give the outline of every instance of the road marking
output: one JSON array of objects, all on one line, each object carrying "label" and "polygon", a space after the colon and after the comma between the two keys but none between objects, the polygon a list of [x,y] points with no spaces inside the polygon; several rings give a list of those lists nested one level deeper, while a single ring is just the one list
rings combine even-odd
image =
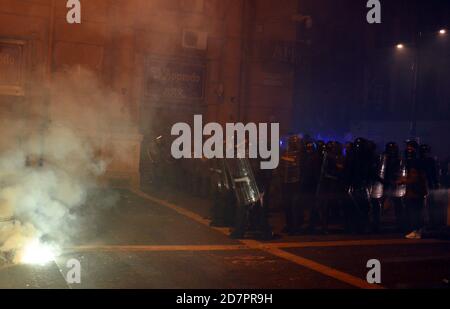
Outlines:
[{"label": "road marking", "polygon": [[64,283],[69,290],[73,290],[72,283],[71,285],[68,281],[67,283],[67,279],[64,274],[65,274],[65,273],[60,266],[57,260],[56,259],[53,261],[56,266],[57,267],[60,274],[62,278]]},{"label": "road marking", "polygon": [[450,241],[438,240],[419,240],[397,239],[383,239],[379,240],[344,240],[344,241],[306,242],[301,243],[295,242],[272,243],[262,244],[268,248],[300,248],[323,247],[339,247],[362,246],[371,246],[394,245],[414,245],[437,244],[450,244]]},{"label": "road marking", "polygon": [[[384,240],[351,241],[321,242],[291,243],[263,243],[253,240],[239,240],[243,245],[92,245],[69,247],[64,249],[64,253],[71,252],[87,252],[92,251],[111,252],[118,251],[131,252],[186,251],[226,251],[247,250],[251,249],[260,250],[283,249],[310,248],[321,247],[321,248],[332,247],[363,246],[392,245],[430,244],[449,243],[444,241],[424,241]],[[450,259],[450,256],[436,258],[431,257],[417,258],[420,259]],[[403,260],[405,258],[398,258]]]},{"label": "road marking", "polygon": [[228,236],[230,234],[228,228],[222,228],[214,227],[210,226],[210,221],[195,213],[186,209],[171,203],[167,201],[156,198],[143,192],[139,190],[131,190],[132,192],[141,197],[149,200],[153,202],[166,207],[173,210],[178,213],[186,217],[203,225],[210,227],[210,228]]},{"label": "road marking", "polygon": [[439,261],[443,261],[450,260],[450,255],[442,255],[440,256],[433,256],[413,257],[399,257],[383,258],[382,261],[384,263],[399,263],[418,262]]},{"label": "road marking", "polygon": [[75,252],[90,252],[94,251],[107,252],[159,252],[182,251],[229,251],[250,250],[250,248],[244,245],[148,245],[126,246],[119,246],[97,245],[93,245],[91,246],[79,246],[67,248],[63,249],[65,254]]},{"label": "road marking", "polygon": [[354,276],[325,265],[316,262],[288,252],[282,250],[278,248],[272,248],[268,249],[263,250],[276,256],[292,262],[299,265],[322,274],[361,289],[384,289],[382,285],[371,284],[366,281]]},{"label": "road marking", "polygon": [[[280,248],[264,247],[267,245],[255,240],[240,240],[241,243],[252,249],[258,249],[289,261],[337,280],[348,284],[358,288],[369,289],[383,289],[382,285],[377,285],[369,284],[368,282],[356,277],[338,270],[304,258],[279,249]],[[204,225],[210,226],[209,221],[203,218],[197,214],[173,204],[169,202],[158,199],[138,190],[133,190],[132,192],[143,198],[147,199],[153,202],[169,208],[180,214]],[[228,229],[222,229],[212,228],[224,234],[228,235]]]},{"label": "road marking", "polygon": [[[398,239],[372,239],[370,240],[346,240],[328,241],[306,242],[301,243],[297,242],[265,243],[253,240],[241,240],[241,242],[252,247],[259,246],[258,249],[273,248],[297,248],[320,247],[334,247],[357,246],[367,246],[390,245],[400,245],[423,244],[443,244],[447,243],[450,244],[450,241],[440,240],[420,240]],[[148,194],[138,190],[132,190],[132,192],[141,197],[171,209],[182,215],[223,234],[229,236],[229,228],[219,228],[210,226],[210,221],[195,213],[167,201],[156,198]]]}]

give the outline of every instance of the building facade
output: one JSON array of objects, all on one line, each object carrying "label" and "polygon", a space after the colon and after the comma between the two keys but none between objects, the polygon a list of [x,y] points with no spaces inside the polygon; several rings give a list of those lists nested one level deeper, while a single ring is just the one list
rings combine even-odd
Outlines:
[{"label": "building facade", "polygon": [[[205,121],[228,122],[279,122],[284,133],[291,129],[294,71],[299,62],[296,41],[298,0],[81,0],[81,24],[69,24],[66,19],[68,11],[66,0],[0,0],[0,115],[11,119],[18,116],[33,119],[38,115],[50,121],[68,121],[86,135],[98,141],[100,155],[114,154],[107,175],[117,183],[135,186],[139,185],[139,165],[146,147],[156,136],[169,135],[171,126],[177,122],[193,122],[193,114],[203,114]],[[91,118],[91,124],[85,125],[86,118]]]}]

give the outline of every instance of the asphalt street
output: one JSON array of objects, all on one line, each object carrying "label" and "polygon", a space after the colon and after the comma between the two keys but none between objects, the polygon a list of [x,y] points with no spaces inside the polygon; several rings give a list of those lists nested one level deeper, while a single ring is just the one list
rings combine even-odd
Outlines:
[{"label": "asphalt street", "polygon": [[[345,235],[282,237],[270,242],[261,242],[249,239],[241,241],[232,240],[227,236],[228,230],[211,228],[207,219],[197,212],[190,210],[196,207],[184,207],[182,199],[163,200],[141,192],[122,191],[116,205],[97,211],[82,226],[78,237],[52,262],[44,266],[28,265],[10,265],[0,264],[0,288],[65,288],[69,289],[100,288],[126,289],[135,288],[166,288],[195,289],[200,288],[229,289],[286,288],[313,289],[317,288],[334,289],[375,288],[447,288],[444,280],[450,278],[450,242],[434,240],[406,240],[394,235],[349,236]],[[378,285],[369,284],[366,279],[367,263],[369,259],[378,259],[381,264],[382,283]],[[65,278],[68,271],[67,260],[76,259],[81,263],[81,283],[68,283]]]}]

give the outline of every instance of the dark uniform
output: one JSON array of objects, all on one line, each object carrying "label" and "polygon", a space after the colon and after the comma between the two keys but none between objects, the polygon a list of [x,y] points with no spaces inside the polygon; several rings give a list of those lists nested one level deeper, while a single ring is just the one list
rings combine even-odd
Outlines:
[{"label": "dark uniform", "polygon": [[268,220],[269,215],[271,192],[271,186],[272,182],[273,170],[264,170],[260,168],[260,160],[254,159],[250,161],[257,185],[259,190],[261,194],[261,198],[257,205],[251,209],[250,216],[250,225],[254,232],[260,233],[258,237],[264,240],[269,240],[273,238],[273,232]]},{"label": "dark uniform", "polygon": [[145,151],[145,163],[143,167],[144,180],[144,184],[148,186],[157,190],[160,190],[168,186],[168,167],[171,163],[171,158],[170,153],[167,148],[167,144],[166,139],[162,136],[158,136],[160,137],[150,139],[146,144]]},{"label": "dark uniform", "polygon": [[231,186],[231,179],[226,167],[224,159],[212,159],[210,162],[210,166],[212,191],[211,226],[225,227],[226,226],[232,226],[234,222],[236,203],[234,193]]},{"label": "dark uniform", "polygon": [[425,201],[428,194],[427,178],[420,161],[418,155],[419,146],[417,142],[413,141],[408,141],[405,153],[406,161],[407,175],[402,178],[402,183],[406,184],[406,191],[405,200],[408,222],[408,229],[418,234],[424,225],[423,218],[423,213],[425,205]]},{"label": "dark uniform", "polygon": [[431,147],[427,145],[421,145],[419,152],[420,157],[419,158],[421,167],[425,173],[429,190],[429,194],[427,200],[427,205],[429,217],[429,221],[430,228],[435,229],[445,224],[445,215],[442,207],[439,207],[438,198],[439,191],[440,187],[439,172],[439,168],[437,160],[431,157]]},{"label": "dark uniform", "polygon": [[[235,239],[244,238],[250,224],[250,222],[258,222],[257,228],[261,234],[261,238],[266,239],[271,238],[272,234],[270,227],[267,220],[267,212],[263,209],[256,209],[264,207],[263,196],[258,186],[252,166],[249,159],[226,159],[226,166],[232,182],[232,184],[236,199],[236,216],[234,228],[230,236]],[[258,219],[254,219],[253,214],[259,214]]]},{"label": "dark uniform", "polygon": [[300,173],[301,142],[298,136],[293,135],[289,137],[286,151],[282,154],[281,162],[282,192],[282,199],[284,211],[285,212],[286,224],[282,232],[289,233],[294,233],[298,227],[299,223],[296,220],[296,214],[298,211],[298,205]]},{"label": "dark uniform", "polygon": [[374,166],[372,161],[374,157],[372,150],[368,141],[362,138],[355,139],[351,153],[347,159],[347,164],[345,168],[345,180],[352,203],[348,206],[352,207],[349,212],[351,225],[352,230],[361,233],[367,231],[369,226],[370,194],[370,189],[372,185],[375,173]]},{"label": "dark uniform", "polygon": [[327,233],[328,231],[328,220],[330,207],[337,205],[340,198],[340,183],[343,163],[342,152],[336,142],[329,142],[326,146],[326,150],[322,155],[321,170],[317,190],[317,209],[319,210],[322,232]]},{"label": "dark uniform", "polygon": [[300,201],[299,206],[300,210],[299,215],[298,222],[304,222],[304,215],[306,215],[308,219],[308,231],[312,232],[314,231],[318,215],[316,207],[316,199],[317,189],[319,181],[321,169],[321,158],[319,152],[318,154],[317,145],[313,142],[307,142],[304,156],[302,158],[300,165],[301,172],[300,183]]},{"label": "dark uniform", "polygon": [[371,196],[373,220],[373,227],[375,232],[379,230],[381,211],[386,200],[390,201],[394,207],[395,211],[397,228],[400,231],[404,231],[405,227],[405,214],[404,197],[406,193],[406,189],[404,185],[398,184],[398,182],[402,176],[406,175],[405,166],[400,157],[399,147],[396,143],[392,142],[386,145],[385,152],[380,157],[376,165],[377,173],[372,187]]}]

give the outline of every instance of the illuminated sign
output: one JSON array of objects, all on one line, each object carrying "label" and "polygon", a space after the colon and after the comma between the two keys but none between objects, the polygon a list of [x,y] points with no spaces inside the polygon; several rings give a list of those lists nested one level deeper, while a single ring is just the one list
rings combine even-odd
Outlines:
[{"label": "illuminated sign", "polygon": [[24,47],[25,43],[23,41],[9,40],[0,40],[0,95],[7,95],[20,96],[24,95],[23,86],[23,65]]}]

